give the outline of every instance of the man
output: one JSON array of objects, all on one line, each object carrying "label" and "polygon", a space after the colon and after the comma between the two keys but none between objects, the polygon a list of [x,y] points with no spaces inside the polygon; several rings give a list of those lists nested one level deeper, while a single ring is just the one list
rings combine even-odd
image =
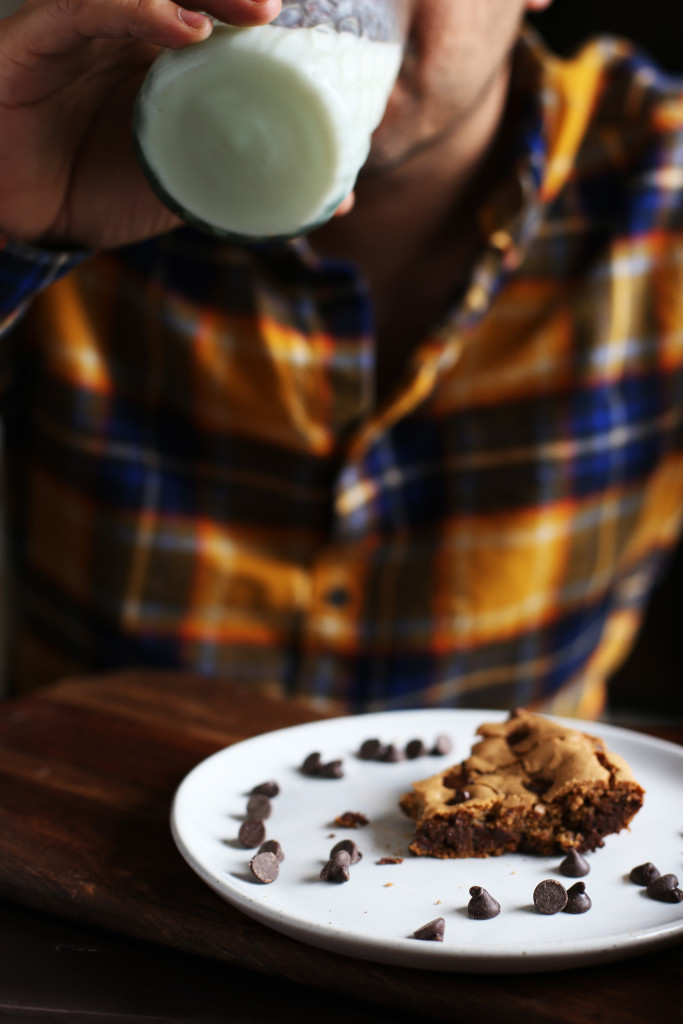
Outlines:
[{"label": "man", "polygon": [[[156,201],[138,170],[129,141],[131,104],[157,46],[188,46],[211,32],[207,18],[163,0],[28,0],[0,35],[0,226],[6,239],[2,265],[8,372],[6,426],[16,575],[11,680],[24,689],[73,671],[131,665],[192,667],[347,710],[443,704],[506,707],[517,703],[586,717],[601,713],[606,677],[628,650],[656,573],[679,533],[683,494],[681,436],[683,340],[683,102],[681,89],[619,43],[595,44],[567,65],[518,36],[522,16],[551,0],[415,0],[405,64],[350,206],[306,241],[238,250],[183,227]],[[259,25],[278,14],[279,0],[214,0],[207,13],[237,25]],[[88,259],[72,250],[100,250]]]}]

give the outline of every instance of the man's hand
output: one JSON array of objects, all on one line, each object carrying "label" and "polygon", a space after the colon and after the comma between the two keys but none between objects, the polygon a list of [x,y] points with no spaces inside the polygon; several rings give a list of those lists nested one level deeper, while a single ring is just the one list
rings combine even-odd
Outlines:
[{"label": "man's hand", "polygon": [[[129,243],[170,230],[180,222],[157,200],[138,166],[131,140],[133,102],[158,48],[182,49],[211,35],[211,20],[168,0],[28,0],[17,13],[0,22],[0,231],[17,240],[103,249]],[[204,0],[200,9],[234,26],[254,26],[270,22],[280,12],[281,0]]]}]

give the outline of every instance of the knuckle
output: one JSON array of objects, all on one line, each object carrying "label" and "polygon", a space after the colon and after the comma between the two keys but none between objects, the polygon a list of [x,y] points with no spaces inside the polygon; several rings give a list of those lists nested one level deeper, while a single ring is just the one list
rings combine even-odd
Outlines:
[{"label": "knuckle", "polygon": [[129,23],[132,35],[148,34],[168,22],[170,12],[174,11],[176,5],[165,0],[134,0],[129,6]]},{"label": "knuckle", "polygon": [[168,0],[135,0],[134,8],[136,13],[145,17],[150,17],[157,18],[169,8]]},{"label": "knuckle", "polygon": [[87,0],[55,0],[55,6],[57,13],[63,17],[70,18],[77,17],[82,11]]}]

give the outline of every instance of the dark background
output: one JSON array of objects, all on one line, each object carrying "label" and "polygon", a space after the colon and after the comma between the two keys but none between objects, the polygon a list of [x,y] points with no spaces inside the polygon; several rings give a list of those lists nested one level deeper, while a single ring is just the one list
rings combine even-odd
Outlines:
[{"label": "dark background", "polygon": [[624,36],[637,42],[669,70],[683,70],[683,0],[555,0],[547,11],[529,17],[554,50],[563,55],[570,55],[581,42],[595,34],[608,34]]},{"label": "dark background", "polygon": [[[660,720],[668,714],[674,719],[683,719],[683,544],[652,598],[641,634],[630,657],[610,682],[610,713],[616,717],[645,720],[651,715]],[[556,0],[547,11],[528,17],[554,52],[569,56],[587,39],[598,34],[607,34],[625,37],[635,42],[668,70],[683,73],[683,0]]]}]

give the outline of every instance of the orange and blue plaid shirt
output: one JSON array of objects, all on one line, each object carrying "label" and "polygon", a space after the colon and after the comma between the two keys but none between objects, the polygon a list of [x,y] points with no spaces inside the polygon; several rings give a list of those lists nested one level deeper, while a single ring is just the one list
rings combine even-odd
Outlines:
[{"label": "orange and blue plaid shirt", "polygon": [[593,42],[571,61],[557,60],[528,38],[520,43],[515,81],[526,102],[511,171],[480,212],[489,239],[463,296],[416,352],[400,388],[380,406],[374,402],[373,311],[366,286],[353,266],[316,258],[306,242],[239,249],[185,228],[150,242],[80,260],[6,243],[0,259],[10,551],[13,564],[10,681],[23,690],[75,671],[147,666],[189,668],[346,711],[425,706],[531,707],[590,718],[601,713],[606,678],[630,648],[648,595],[681,531],[683,497],[683,87],[618,40]]}]

